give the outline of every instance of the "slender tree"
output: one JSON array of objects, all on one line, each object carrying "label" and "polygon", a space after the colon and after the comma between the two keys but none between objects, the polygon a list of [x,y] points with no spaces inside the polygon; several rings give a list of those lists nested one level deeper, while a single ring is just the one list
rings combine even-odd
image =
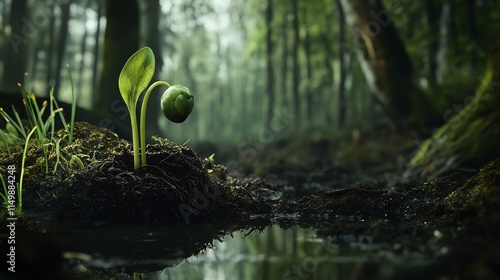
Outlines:
[{"label": "slender tree", "polygon": [[[332,104],[332,102],[335,90],[334,77],[334,71],[333,64],[334,56],[332,48],[332,43],[330,37],[330,32],[326,29],[322,31],[321,39],[320,39],[323,46],[324,54],[325,55],[324,64],[326,71],[326,75],[321,84],[322,88],[326,93],[324,100],[325,104]],[[332,113],[336,110],[332,110],[332,106],[328,108],[325,108],[325,122],[329,124],[333,122],[333,118]],[[331,13],[330,15],[324,15],[328,23],[332,17]],[[343,48],[344,45],[339,45],[339,48]]]},{"label": "slender tree", "polygon": [[98,70],[99,60],[100,40],[101,25],[102,9],[103,3],[102,5],[101,1],[97,1],[97,12],[96,19],[97,23],[96,30],[94,36],[93,62],[92,71],[92,95],[94,95],[97,91],[97,82]]},{"label": "slender tree", "polygon": [[274,85],[274,81],[273,54],[273,26],[273,0],[267,0],[266,17],[266,25],[267,29],[266,36],[266,52],[267,74],[267,85],[268,107],[266,122],[270,127],[273,116],[273,112],[275,101]]},{"label": "slender tree", "polygon": [[423,93],[416,85],[413,80],[413,71],[410,58],[393,22],[391,13],[383,7],[381,1],[355,0],[341,0],[341,4],[346,16],[346,20],[359,37],[358,39],[364,44],[356,49],[362,69],[370,88],[395,124],[401,127],[412,125],[422,126],[436,120],[436,115],[431,104]]},{"label": "slender tree", "polygon": [[17,82],[24,82],[24,74],[26,70],[27,62],[27,45],[33,34],[30,37],[29,30],[25,30],[26,15],[28,15],[28,0],[17,0],[11,2],[11,8],[9,20],[10,29],[10,33],[8,36],[7,48],[3,58],[4,63],[3,82],[3,87],[7,90],[13,92],[17,90]]},{"label": "slender tree", "polygon": [[301,111],[300,88],[300,73],[299,50],[300,42],[299,15],[299,0],[292,0],[292,13],[293,17],[292,24],[293,35],[292,54],[292,62],[293,66],[292,79],[292,91],[294,114],[296,115],[295,122],[295,129],[299,129],[301,125]]},{"label": "slender tree", "polygon": [[431,86],[435,86],[437,82],[437,54],[439,47],[439,39],[438,41],[439,31],[440,7],[438,4],[431,0],[426,0],[425,4],[426,8],[427,20],[427,24],[429,31],[430,43],[428,49],[428,71],[429,83]]},{"label": "slender tree", "polygon": [[54,4],[50,4],[49,7],[51,14],[49,21],[48,33],[49,32],[48,44],[46,48],[46,58],[47,56],[46,65],[46,79],[47,93],[55,84],[53,73],[54,73],[53,66],[53,59],[55,50],[54,46],[55,40],[55,31],[56,27],[55,6]]},{"label": "slender tree", "polygon": [[306,111],[308,124],[309,126],[313,121],[313,107],[314,101],[318,95],[314,95],[312,91],[313,72],[312,61],[312,45],[310,31],[309,23],[307,20],[307,9],[303,9],[304,13],[303,16],[304,20],[304,40],[302,41],[304,50],[305,58],[306,81],[305,94],[304,96],[305,98]]},{"label": "slender tree", "polygon": [[289,56],[288,29],[289,31],[288,16],[288,10],[286,4],[283,8],[283,20],[281,28],[281,61],[281,94],[280,92],[281,98],[281,107],[284,109],[289,109],[289,89],[288,85],[289,79],[288,81],[289,73],[289,63],[288,65]]},{"label": "slender tree", "polygon": [[[84,79],[85,60],[85,56],[87,51],[87,43],[88,31],[86,27],[84,27],[84,33],[83,33],[80,45],[80,49],[81,59],[78,69],[77,81],[75,85],[78,95],[78,101],[82,101],[83,97],[84,97],[82,93],[82,87]],[[86,12],[86,11],[90,6],[92,0],[88,0],[86,6],[83,7],[83,19],[85,23],[87,19]]]},{"label": "slender tree", "polygon": [[[344,48],[340,47],[339,50],[339,64],[340,72],[339,70],[340,78],[339,76],[338,95],[339,108],[338,121],[338,125],[341,129],[345,126],[346,118],[346,109],[347,107],[345,95],[345,90],[346,70]],[[345,16],[340,1],[342,0],[336,0],[338,10],[339,20],[339,29],[338,38],[339,46],[344,46],[345,44]]]},{"label": "slender tree", "polygon": [[54,91],[57,97],[61,94],[59,90],[61,82],[61,71],[63,67],[63,62],[65,55],[65,49],[66,51],[68,33],[70,14],[70,8],[73,0],[67,0],[60,3],[61,16],[61,20],[60,27],[58,34],[59,34],[57,45],[57,52],[55,74],[54,76],[55,80]]},{"label": "slender tree", "polygon": [[104,42],[103,65],[98,93],[93,97],[93,109],[109,115],[109,119],[101,125],[111,128],[116,126],[125,127],[129,124],[128,116],[117,86],[118,77],[123,66],[129,57],[138,50],[139,30],[139,14],[137,0],[106,0],[106,28]]},{"label": "slender tree", "polygon": [[[160,42],[161,36],[159,27],[160,23],[160,17],[161,9],[160,0],[155,0],[153,1],[145,1],[146,7],[146,45],[152,49],[155,55],[156,69],[153,79],[157,80],[163,66],[163,62],[162,51]],[[158,134],[159,126],[160,106],[148,106],[147,123],[148,123],[147,132],[149,134]],[[153,90],[153,95],[156,98],[160,98],[161,94],[165,89],[159,87]]]},{"label": "slender tree", "polygon": [[477,58],[478,60],[477,54],[476,45],[479,38],[479,31],[477,23],[477,17],[476,15],[477,11],[476,5],[476,1],[472,0],[467,0],[466,3],[468,23],[468,30],[470,43],[475,47],[471,54],[470,63],[471,69],[471,73],[475,73],[477,64]]}]

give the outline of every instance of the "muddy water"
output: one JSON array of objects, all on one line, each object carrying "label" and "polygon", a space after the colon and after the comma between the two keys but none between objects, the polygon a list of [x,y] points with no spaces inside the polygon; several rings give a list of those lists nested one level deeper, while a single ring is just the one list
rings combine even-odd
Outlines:
[{"label": "muddy water", "polygon": [[[140,227],[128,228],[124,227],[85,229],[50,229],[48,233],[59,237],[65,244],[67,263],[78,275],[86,277],[80,279],[100,279],[104,275],[111,279],[153,279],[157,280],[170,279],[280,279],[287,280],[310,279],[374,279],[398,278],[404,275],[418,276],[420,270],[429,273],[436,262],[418,254],[412,253],[395,256],[383,251],[361,246],[342,246],[316,238],[314,229],[304,229],[296,227],[285,230],[275,226],[267,227],[262,232],[247,230],[217,237],[220,232],[211,225],[191,225],[193,226],[157,227]],[[210,248],[203,249],[205,242],[213,237],[217,239]]]}]

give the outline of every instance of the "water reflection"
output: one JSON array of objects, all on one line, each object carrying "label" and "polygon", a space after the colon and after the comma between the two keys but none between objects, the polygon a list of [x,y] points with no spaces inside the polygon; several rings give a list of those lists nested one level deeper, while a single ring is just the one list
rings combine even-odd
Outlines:
[{"label": "water reflection", "polygon": [[[86,276],[78,279],[97,279],[104,274],[110,279],[148,279],[155,280],[178,279],[279,279],[283,280],[358,279],[396,279],[435,276],[436,260],[427,259],[421,255],[391,256],[387,251],[367,248],[353,249],[353,246],[339,246],[316,238],[315,230],[296,227],[285,230],[275,226],[265,228],[263,231],[251,230],[236,232],[230,235],[222,235],[222,230],[212,225],[191,225],[187,226],[118,228],[83,230],[58,230],[58,234],[64,234],[66,241],[71,240],[71,245],[67,247],[68,251],[86,254],[87,258],[75,258],[68,260],[68,264]],[[210,248],[205,248],[212,240],[216,240]]]},{"label": "water reflection", "polygon": [[213,249],[209,249],[197,256],[190,257],[179,265],[173,268],[166,269],[159,274],[151,273],[145,275],[145,279],[155,279],[159,280],[170,279],[306,279],[338,279],[340,273],[338,259],[339,248],[332,244],[325,243],[316,239],[314,230],[297,228],[285,230],[275,226],[268,228],[262,232],[252,232],[245,237],[246,233],[238,233],[224,238],[222,242],[216,242]]}]

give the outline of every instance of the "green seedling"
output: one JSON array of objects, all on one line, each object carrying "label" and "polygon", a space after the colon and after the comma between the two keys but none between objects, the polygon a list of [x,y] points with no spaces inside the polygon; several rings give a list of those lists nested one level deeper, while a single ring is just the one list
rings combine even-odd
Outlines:
[{"label": "green seedling", "polygon": [[21,140],[20,135],[25,139],[26,135],[26,131],[20,118],[17,112],[13,106],[13,111],[16,117],[16,121],[12,118],[0,107],[0,114],[6,122],[6,126],[5,130],[0,130],[0,147],[5,146],[10,157],[11,153],[10,146]]},{"label": "green seedling", "polygon": [[148,47],[143,47],[131,56],[124,65],[119,77],[118,84],[121,95],[126,104],[130,115],[132,134],[134,161],[134,168],[138,168],[146,165],[146,142],[145,138],[146,110],[149,96],[154,88],[158,86],[164,86],[167,88],[160,99],[162,111],[166,118],[176,123],[181,123],[189,116],[194,106],[194,98],[191,92],[187,87],[180,85],[175,85],[171,86],[168,82],[162,81],[154,82],[146,91],[141,108],[140,135],[138,130],[136,108],[138,99],[150,82],[155,72],[155,60],[153,51]]},{"label": "green seedling", "polygon": [[22,195],[23,185],[25,170],[25,164],[27,155],[28,145],[30,139],[32,135],[38,128],[36,125],[30,132],[27,136],[23,153],[21,165],[21,172],[20,179],[18,184],[18,188],[17,192],[18,196],[18,205],[17,209],[18,215],[19,217],[22,213]]},{"label": "green seedling", "polygon": [[[7,209],[8,203],[9,205],[8,198],[8,194],[7,185],[4,179],[4,177],[2,173],[0,173],[0,180],[3,187],[3,193],[0,193],[0,197],[1,197],[3,201],[2,203],[4,207],[2,208]],[[4,170],[2,170],[0,171],[4,172]]]},{"label": "green seedling", "polygon": [[[8,125],[12,126],[14,129],[10,128],[9,132],[13,132],[15,130],[15,134],[18,135],[19,132],[22,136],[22,139],[26,139],[27,133],[27,131],[17,111],[13,105],[12,107],[14,113],[15,119],[15,120],[7,114],[3,108],[0,108],[0,114],[4,119]],[[6,129],[8,128],[7,126]]]},{"label": "green seedling", "polygon": [[53,172],[51,173],[56,174],[58,166],[60,165],[61,157],[61,153],[60,144],[61,140],[63,140],[65,136],[61,138],[60,138],[55,141],[55,146],[56,158],[56,162],[54,166]]},{"label": "green seedling", "polygon": [[20,140],[17,132],[13,125],[11,123],[7,122],[5,131],[0,129],[0,147],[1,147],[5,146],[7,150],[8,155],[11,156],[10,146]]},{"label": "green seedling", "polygon": [[[25,165],[27,154],[28,144],[30,139],[32,135],[37,129],[36,125],[26,137],[24,149],[21,164],[21,168],[20,181],[16,184],[17,192],[17,197],[16,214],[19,218],[22,214],[22,206],[23,202],[22,199],[23,193],[22,195],[24,177],[25,171]],[[0,193],[0,197],[2,198],[5,210],[9,204],[7,185],[4,178],[3,174],[0,174],[0,180],[3,187],[3,193]],[[1,173],[2,172],[6,171],[0,168],[0,169]]]}]

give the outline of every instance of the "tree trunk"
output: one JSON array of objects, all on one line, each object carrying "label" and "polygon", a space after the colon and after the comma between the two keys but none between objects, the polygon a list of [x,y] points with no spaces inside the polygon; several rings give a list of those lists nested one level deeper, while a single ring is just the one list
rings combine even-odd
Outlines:
[{"label": "tree trunk", "polygon": [[266,123],[270,128],[273,117],[273,112],[275,100],[274,89],[274,81],[273,58],[273,47],[272,32],[273,10],[273,5],[272,0],[267,0],[266,17],[266,24],[267,28],[266,37],[266,58],[267,68],[266,66],[267,74],[267,90],[266,88],[268,99],[268,107],[266,121]]},{"label": "tree trunk", "polygon": [[[211,140],[215,142],[220,139],[221,133],[221,126],[216,124],[223,122],[224,120],[220,113],[223,112],[227,112],[231,110],[230,108],[224,108],[225,103],[232,104],[227,99],[230,95],[224,96],[221,87],[221,82],[219,78],[218,79],[221,64],[217,64],[213,70],[211,74],[210,83],[209,87],[212,91],[213,96],[210,101],[210,105],[208,109],[210,117],[207,118],[208,126],[208,130],[213,138]],[[216,34],[215,38],[216,42],[216,58],[219,62],[223,60],[221,53],[221,44],[220,35]],[[232,73],[229,70],[229,63],[228,66],[228,73]],[[228,126],[227,119],[226,121],[225,121]]]},{"label": "tree trunk", "polygon": [[288,64],[289,51],[288,46],[288,22],[286,18],[287,13],[285,10],[285,18],[283,22],[281,36],[282,45],[281,62],[281,105],[282,109],[288,109],[289,104],[289,100],[288,73],[289,73]]},{"label": "tree trunk", "polygon": [[13,92],[18,90],[17,83],[23,83],[27,64],[27,45],[30,39],[32,39],[26,26],[26,16],[28,13],[28,0],[13,0],[11,3],[10,21],[9,22],[11,29],[10,35],[8,37],[7,47],[3,61],[3,88],[7,91]]},{"label": "tree trunk", "polygon": [[[78,70],[78,76],[77,74],[78,79],[76,83],[75,84],[75,89],[78,95],[77,102],[80,104],[83,100],[84,95],[82,93],[82,87],[84,78],[85,60],[85,55],[87,51],[87,43],[88,31],[86,27],[84,27],[84,33],[81,40],[80,47],[81,60],[80,63]],[[87,22],[86,11],[90,6],[92,0],[88,0],[86,5],[84,8],[84,22]]]},{"label": "tree trunk", "polygon": [[437,77],[437,83],[442,83],[447,72],[448,66],[448,61],[447,59],[449,50],[450,40],[450,5],[448,2],[444,2],[443,5],[440,23],[440,32],[439,49],[437,55],[436,73]]},{"label": "tree trunk", "polygon": [[296,117],[295,124],[295,129],[298,130],[301,126],[301,110],[300,89],[300,72],[299,55],[300,35],[298,14],[299,6],[298,8],[299,3],[298,0],[292,0],[292,12],[293,16],[292,25],[293,34],[292,57],[292,66],[293,70],[292,75],[292,92],[294,113]]},{"label": "tree trunk", "polygon": [[364,45],[357,49],[359,61],[365,77],[371,90],[385,109],[386,113],[398,127],[413,125],[422,126],[427,123],[435,120],[435,115],[430,108],[432,103],[427,102],[424,93],[417,88],[412,79],[413,72],[410,59],[407,53],[403,42],[399,36],[391,19],[392,15],[384,8],[379,0],[341,0],[342,7],[346,16],[346,20]]},{"label": "tree trunk", "polygon": [[[9,22],[9,11],[8,6],[6,1],[0,1],[1,8],[2,14],[1,13],[2,21],[1,20],[3,26],[4,25],[8,22]],[[0,54],[4,54],[7,52],[7,48],[10,48],[10,43],[6,40],[0,40]],[[4,63],[6,62],[2,59],[2,63],[0,63],[4,68]],[[3,74],[2,72],[2,76],[0,78],[0,83],[2,80]],[[3,59],[1,55],[0,57]]]},{"label": "tree trunk", "polygon": [[437,84],[437,53],[439,49],[439,21],[441,12],[437,3],[435,3],[431,0],[426,0],[427,24],[430,30],[431,42],[428,49],[429,81],[429,85],[432,87]]},{"label": "tree trunk", "polygon": [[[147,18],[146,21],[146,45],[152,49],[155,55],[156,69],[153,79],[153,81],[157,81],[163,65],[162,50],[161,51],[160,39],[163,38],[160,33],[159,26],[159,20],[161,9],[160,0],[145,1]],[[148,125],[146,131],[148,135],[158,134],[160,130],[159,126],[160,106],[148,106],[147,113],[147,121]],[[157,100],[160,100],[161,95],[166,89],[162,87],[158,87],[153,90],[151,97]],[[146,137],[148,140],[150,137]]]},{"label": "tree trunk", "polygon": [[475,47],[474,48],[471,53],[470,62],[470,73],[473,74],[476,72],[477,62],[478,57],[476,49],[479,37],[479,33],[477,24],[476,7],[476,1],[472,0],[467,0],[466,6],[467,8],[467,13],[469,32],[469,37],[471,45]]},{"label": "tree trunk", "polygon": [[50,9],[52,13],[50,17],[49,26],[49,43],[46,49],[47,56],[46,69],[46,81],[47,91],[50,91],[53,86],[54,88],[54,84],[55,82],[53,76],[54,71],[53,68],[53,62],[55,35],[55,26],[56,28],[55,20],[56,16],[55,18],[54,6],[50,4]]},{"label": "tree trunk", "polygon": [[[246,64],[242,60],[238,59],[238,76],[240,80],[239,87],[241,95],[240,100],[241,111],[240,115],[240,135],[242,140],[247,134],[248,130],[247,125],[251,119],[249,116],[249,100],[247,92],[247,85],[248,73],[250,72],[248,67],[242,67]],[[239,23],[242,36],[242,41],[247,44],[248,38],[247,29],[245,23],[245,19],[242,11],[238,15],[238,23]]]},{"label": "tree trunk", "polygon": [[[333,99],[335,92],[334,71],[332,61],[334,60],[333,56],[334,56],[332,49],[332,43],[329,37],[329,33],[325,30],[321,37],[321,41],[326,55],[326,57],[324,61],[324,65],[326,69],[326,75],[322,82],[322,88],[328,89],[326,95],[324,99],[325,104],[333,104],[333,106],[327,106],[325,110],[324,120],[328,124],[333,123],[333,112],[336,112],[335,103],[334,105]],[[333,15],[329,14],[331,15],[326,15],[327,23]],[[341,49],[345,49],[342,46]]]},{"label": "tree trunk", "polygon": [[93,54],[94,60],[93,58],[92,83],[92,89],[91,93],[92,97],[96,94],[97,94],[97,82],[99,59],[100,39],[99,41],[101,29],[102,6],[102,5],[101,1],[97,1],[97,23],[96,32],[94,36],[94,47]]},{"label": "tree trunk", "polygon": [[55,76],[55,82],[54,91],[56,96],[60,96],[59,88],[61,83],[61,71],[65,55],[67,36],[68,38],[68,31],[70,15],[70,8],[72,0],[68,0],[63,2],[60,6],[61,12],[61,23],[60,27],[59,34],[57,49],[57,57],[55,73],[54,78]]},{"label": "tree trunk", "polygon": [[[313,95],[312,90],[312,82],[313,78],[311,58],[312,53],[311,52],[311,42],[310,33],[307,27],[307,20],[304,26],[305,34],[304,42],[303,40],[304,46],[305,60],[306,68],[306,72],[307,78],[305,90],[306,106],[307,121],[308,121],[307,125],[311,125],[314,120],[313,112],[313,108],[315,100],[318,96],[317,95]],[[304,16],[305,19],[305,13]]]},{"label": "tree trunk", "polygon": [[138,5],[136,0],[106,0],[106,27],[104,43],[103,66],[98,93],[94,96],[93,103],[93,109],[109,115],[109,120],[103,120],[102,126],[112,129],[115,126],[125,127],[130,125],[129,115],[121,96],[117,85],[119,75],[125,63],[132,54],[136,52],[138,48],[139,32],[139,18]]},{"label": "tree trunk", "polygon": [[[339,48],[339,59],[340,63],[339,67],[340,69],[340,73],[338,91],[339,112],[339,116],[338,123],[339,128],[343,128],[345,126],[346,118],[346,107],[345,90],[346,68],[344,56],[344,48]],[[339,13],[339,31],[338,38],[339,46],[345,45],[345,16],[341,4],[340,0],[336,0],[337,5]]]},{"label": "tree trunk", "polygon": [[[180,67],[184,75],[187,87],[192,91],[195,96],[198,92],[197,84],[198,85],[194,72],[191,67],[191,63],[190,62],[193,55],[193,51],[191,45],[191,43],[186,40],[183,43],[183,47],[181,53],[180,63]],[[189,118],[193,120],[194,126],[198,126],[202,124],[201,120],[200,122],[201,116],[198,111],[195,110],[192,117]],[[201,128],[196,127],[198,128],[194,129],[190,135],[191,139],[200,139],[200,132]]]},{"label": "tree trunk", "polygon": [[31,66],[29,73],[32,81],[36,81],[38,77],[39,69],[38,65],[44,61],[40,58],[39,53],[43,52],[45,44],[44,45],[46,35],[47,33],[47,29],[44,29],[40,31],[38,35],[41,40],[41,43],[33,47],[32,63]]}]

